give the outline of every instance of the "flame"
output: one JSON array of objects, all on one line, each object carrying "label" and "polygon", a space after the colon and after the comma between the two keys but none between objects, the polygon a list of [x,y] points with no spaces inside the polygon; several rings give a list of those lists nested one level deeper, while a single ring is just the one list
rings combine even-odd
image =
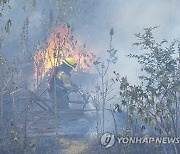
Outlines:
[{"label": "flame", "polygon": [[92,64],[95,57],[92,53],[88,52],[85,46],[81,42],[81,41],[74,40],[73,36],[68,28],[64,26],[60,26],[60,27],[54,29],[53,33],[51,35],[47,41],[47,48],[43,50],[38,50],[34,56],[34,71],[35,69],[34,76],[37,81],[37,83],[41,80],[48,71],[54,67],[59,66],[62,62],[62,60],[68,58],[68,57],[72,57],[76,60],[77,64],[75,71],[78,71],[89,72]]}]

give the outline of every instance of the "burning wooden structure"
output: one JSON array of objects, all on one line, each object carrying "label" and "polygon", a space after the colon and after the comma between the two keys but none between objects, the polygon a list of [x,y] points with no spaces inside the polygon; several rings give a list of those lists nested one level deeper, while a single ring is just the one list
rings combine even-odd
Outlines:
[{"label": "burning wooden structure", "polygon": [[[5,126],[1,128],[3,136],[4,131],[11,132],[12,130],[16,132],[12,137],[17,138],[20,140],[29,136],[48,135],[63,135],[62,125],[67,126],[73,121],[81,119],[85,114],[86,110],[86,106],[88,99],[81,91],[74,93],[69,94],[70,100],[70,105],[71,109],[67,110],[57,110],[51,106],[54,101],[53,99],[52,101],[47,93],[42,91],[46,88],[46,79],[48,75],[48,71],[61,64],[63,58],[72,57],[76,59],[78,65],[76,70],[74,74],[75,78],[87,77],[88,75],[88,80],[90,80],[90,75],[89,73],[90,67],[93,63],[94,56],[92,53],[88,53],[85,45],[74,39],[70,31],[69,27],[60,26],[53,31],[53,33],[47,41],[46,47],[44,50],[38,49],[34,56],[35,57],[31,56],[31,60],[27,62],[20,61],[10,69],[6,68],[9,72],[10,76],[6,74],[4,78],[6,79],[5,84],[0,92],[1,104],[1,125]],[[8,129],[4,129],[8,125]]]},{"label": "burning wooden structure", "polygon": [[76,60],[77,66],[74,71],[79,72],[89,72],[91,67],[92,66],[94,61],[95,55],[87,49],[85,44],[82,44],[80,40],[75,40],[70,30],[70,27],[62,26],[59,27],[54,29],[53,33],[51,35],[48,39],[45,46],[45,49],[42,50],[38,49],[38,50],[34,56],[34,76],[36,80],[37,86],[37,88],[41,81],[48,72],[50,70],[58,66],[62,63],[62,60],[68,58],[68,57],[72,57]]},{"label": "burning wooden structure", "polygon": [[[78,98],[80,99],[74,99],[69,101],[71,109],[61,110],[57,110],[56,112],[56,109],[52,107],[53,100],[50,99],[46,97],[40,96],[34,93],[29,91],[28,94],[28,101],[24,107],[24,111],[22,107],[18,109],[19,111],[13,116],[17,117],[15,121],[15,124],[20,131],[25,130],[27,135],[27,136],[46,135],[54,135],[58,132],[58,135],[64,135],[64,134],[61,128],[65,121],[65,123],[67,123],[78,119],[83,118],[88,98],[85,98],[84,94],[81,92],[76,93],[78,94],[69,94],[72,95],[79,95]],[[76,107],[74,109],[73,107],[74,103]],[[27,102],[27,98],[23,98],[26,100]]]}]

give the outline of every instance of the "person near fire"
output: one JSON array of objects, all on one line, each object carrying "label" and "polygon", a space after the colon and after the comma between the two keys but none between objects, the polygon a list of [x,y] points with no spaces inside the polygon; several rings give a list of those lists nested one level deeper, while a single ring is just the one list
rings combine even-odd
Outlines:
[{"label": "person near fire", "polygon": [[63,60],[61,65],[57,67],[51,72],[48,85],[48,91],[50,95],[51,98],[55,100],[56,98],[56,101],[53,101],[57,103],[57,108],[60,109],[69,109],[69,99],[68,94],[73,91],[77,91],[78,89],[78,87],[77,86],[72,84],[70,80],[71,74],[71,72],[76,66],[77,65],[75,60],[72,58],[68,58],[64,60]]}]

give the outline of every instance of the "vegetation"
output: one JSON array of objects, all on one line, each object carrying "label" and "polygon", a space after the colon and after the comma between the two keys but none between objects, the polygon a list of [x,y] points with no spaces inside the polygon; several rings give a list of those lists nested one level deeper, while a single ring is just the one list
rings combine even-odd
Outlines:
[{"label": "vegetation", "polygon": [[[101,58],[103,57],[98,57],[98,59],[94,61],[94,64],[98,73],[100,77],[100,81],[96,87],[95,89],[96,89],[91,95],[92,100],[94,105],[96,109],[97,129],[97,133],[98,135],[105,132],[105,112],[107,105],[109,106],[109,104],[106,103],[108,103],[114,99],[117,94],[112,95],[113,88],[114,84],[114,82],[110,81],[108,77],[108,73],[111,73],[109,69],[110,65],[116,63],[118,59],[116,55],[117,54],[117,50],[114,49],[112,45],[112,41],[114,33],[113,27],[112,29],[111,27],[110,34],[110,44],[109,48],[106,53],[107,55],[107,59]],[[99,114],[99,110],[102,110],[102,118],[99,117],[101,117]]]},{"label": "vegetation", "polygon": [[[13,23],[11,18],[4,11],[8,11],[13,7],[10,0],[0,0],[0,24],[1,28],[0,35],[0,153],[54,153],[63,152],[69,153],[72,151],[78,153],[146,153],[173,153],[177,154],[180,150],[179,144],[155,145],[154,144],[148,145],[116,144],[112,147],[108,149],[104,149],[99,143],[100,136],[107,131],[106,128],[107,123],[106,118],[111,115],[115,135],[126,137],[141,136],[179,137],[180,133],[180,41],[176,40],[169,42],[164,39],[159,43],[152,33],[157,27],[144,28],[144,33],[135,34],[137,42],[133,43],[141,52],[137,54],[129,54],[128,57],[135,60],[139,63],[141,72],[139,78],[141,85],[130,84],[127,77],[122,77],[119,72],[111,70],[111,66],[117,66],[118,58],[118,51],[112,45],[114,33],[113,27],[110,30],[110,36],[109,47],[103,54],[104,57],[98,57],[87,50],[86,44],[82,44],[74,39],[73,32],[74,31],[73,22],[79,22],[85,26],[91,23],[94,16],[93,11],[88,8],[93,8],[98,4],[97,0],[90,1],[86,0],[80,0],[76,1],[70,0],[64,0],[50,1],[51,7],[45,12],[49,15],[40,17],[40,21],[47,31],[42,34],[43,39],[37,39],[37,44],[31,44],[31,32],[29,26],[31,22],[29,15],[38,11],[38,0],[26,0],[24,3],[24,12],[31,12],[23,20],[22,28],[20,34],[18,33],[22,47],[21,57],[16,57],[10,63],[6,58],[2,49],[3,44],[11,34],[11,30]],[[89,94],[91,97],[90,103],[94,105],[95,109],[89,109],[95,115],[92,124],[95,120],[96,126],[96,131],[94,140],[88,140],[83,135],[82,139],[75,137],[59,137],[56,129],[55,137],[28,137],[28,114],[32,111],[37,109],[31,104],[35,104],[42,107],[33,92],[42,95],[46,90],[41,93],[40,85],[44,83],[44,76],[47,72],[45,62],[49,63],[54,67],[58,66],[65,57],[72,56],[76,53],[77,67],[77,72],[82,73],[84,68],[90,69],[90,63],[94,63],[95,70],[100,78],[96,78],[97,84],[95,88],[90,90]],[[55,118],[56,128],[58,130],[57,101],[55,98],[56,109]],[[125,124],[120,120],[123,113],[125,116]],[[53,43],[48,39],[52,32]],[[37,72],[35,73],[36,83],[33,77],[33,69]],[[124,129],[120,131],[119,122]],[[67,30],[63,37],[63,30]],[[114,76],[113,80],[108,76]],[[35,46],[32,51],[31,46]],[[83,15],[87,14],[89,18]],[[20,121],[22,125],[18,125]],[[90,121],[87,125],[91,125]],[[59,27],[61,30],[57,31]],[[43,118],[45,114],[40,117]]]},{"label": "vegetation", "polygon": [[[144,34],[139,33],[135,35],[139,41],[134,43],[135,46],[140,46],[143,53],[139,55],[133,54],[128,55],[128,57],[137,59],[138,62],[141,66],[142,75],[138,77],[142,81],[142,85],[130,85],[126,77],[120,78],[118,73],[115,72],[116,77],[116,81],[120,83],[120,94],[122,101],[118,108],[125,108],[127,112],[128,118],[128,122],[126,128],[132,131],[131,132],[130,135],[135,135],[138,131],[137,122],[141,121],[141,126],[140,128],[142,132],[146,129],[150,131],[149,135],[153,134],[159,136],[163,136],[178,137],[180,132],[179,126],[180,118],[179,120],[180,112],[179,113],[180,90],[180,42],[176,40],[172,42],[168,46],[168,42],[165,40],[158,44],[153,36],[152,32],[156,27],[153,28],[146,28]],[[176,145],[174,143],[174,152],[177,154],[178,152]],[[149,125],[151,129],[145,127]]]}]

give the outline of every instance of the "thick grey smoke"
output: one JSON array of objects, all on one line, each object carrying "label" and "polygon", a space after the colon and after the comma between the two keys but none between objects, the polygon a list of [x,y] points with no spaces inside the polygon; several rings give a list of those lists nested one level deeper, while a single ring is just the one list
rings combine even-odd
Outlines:
[{"label": "thick grey smoke", "polygon": [[[119,51],[117,55],[119,60],[117,63],[111,66],[109,75],[110,77],[114,70],[120,73],[121,76],[127,76],[129,81],[134,84],[139,83],[138,76],[140,72],[138,64],[133,60],[126,57],[127,54],[132,53],[138,53],[140,50],[132,46],[133,42],[136,41],[134,34],[136,33],[143,32],[143,28],[158,26],[160,27],[154,31],[155,37],[159,40],[164,38],[170,41],[175,38],[179,38],[180,34],[180,11],[178,8],[180,1],[178,0],[105,0],[74,0],[73,2],[76,10],[79,6],[80,17],[73,16],[71,13],[66,20],[74,29],[74,34],[84,42],[98,56],[105,58],[106,51],[109,47],[110,36],[109,33],[111,27],[113,27],[115,33],[113,37],[113,47]],[[10,0],[10,9],[8,8],[4,9],[3,16],[0,20],[2,20],[1,28],[4,29],[4,25],[8,19],[11,19],[12,25],[8,34],[3,31],[4,40],[2,48],[0,49],[7,57],[9,61],[12,61],[14,56],[18,56],[23,57],[24,51],[26,48],[21,44],[22,32],[23,32],[22,28],[28,16],[29,19],[28,36],[28,49],[33,54],[36,50],[36,44],[39,39],[43,43],[44,38],[50,35],[46,28],[51,24],[49,20],[50,13],[52,10],[53,21],[53,25],[55,25],[57,16],[56,0]],[[114,131],[114,122],[111,113],[107,110],[105,124],[107,130]],[[117,114],[117,121],[122,122],[118,125],[118,129],[122,129],[124,127],[126,120],[126,113]],[[79,123],[86,125],[86,121],[80,120]],[[73,125],[69,127],[74,129],[74,122]],[[81,2],[81,6],[76,4]],[[97,130],[95,126],[93,131]],[[31,3],[36,1],[36,4]],[[0,36],[1,36],[2,30],[1,29]]]},{"label": "thick grey smoke", "polygon": [[[180,20],[178,17],[180,12],[177,8],[180,2],[177,0],[146,0],[148,1],[140,0],[127,0],[129,1],[121,0],[100,0],[102,1],[93,0],[92,2],[86,1],[73,1],[75,6],[77,2],[82,4],[81,10],[77,10],[82,14],[80,18],[72,15],[67,18],[67,22],[74,26],[74,31],[77,36],[91,48],[96,52],[95,54],[102,57],[109,47],[109,38],[110,40],[109,31],[112,26],[115,32],[113,39],[113,47],[119,51],[118,54],[119,62],[115,65],[111,67],[112,71],[115,70],[119,72],[123,76],[127,75],[130,81],[137,81],[135,77],[139,74],[138,65],[133,60],[129,60],[126,55],[139,50],[135,47],[132,47],[132,44],[135,40],[134,33],[143,32],[143,27],[160,26],[157,30],[154,31],[156,38],[159,39],[165,38],[170,41],[174,38],[179,38],[179,30]],[[7,55],[10,60],[13,56],[22,55],[23,53],[24,47],[20,44],[21,40],[22,28],[27,17],[29,18],[29,38],[28,47],[31,52],[35,52],[36,49],[35,45],[39,39],[42,41],[44,36],[48,36],[46,27],[49,23],[49,14],[51,9],[55,20],[57,16],[56,1],[48,0],[45,2],[42,0],[38,0],[35,4],[31,1],[18,0],[16,1],[10,1],[11,9],[4,9],[3,16],[4,23],[9,17],[12,21],[12,26],[10,30],[10,33],[5,35],[4,45],[1,50]],[[35,5],[34,11],[32,5]],[[76,5],[74,9],[78,9]]]},{"label": "thick grey smoke", "polygon": [[96,48],[97,54],[102,57],[104,56],[104,53],[109,46],[109,31],[112,26],[115,32],[113,40],[113,45],[116,50],[117,48],[119,52],[118,55],[119,61],[114,68],[123,76],[127,75],[130,81],[137,81],[135,76],[139,75],[139,71],[138,65],[131,59],[130,61],[126,56],[127,54],[132,53],[138,52],[138,49],[136,47],[132,47],[132,43],[136,40],[134,34],[136,33],[143,32],[144,28],[148,27],[161,26],[153,32],[155,36],[159,41],[164,38],[170,41],[175,38],[179,38],[179,30],[180,20],[178,17],[180,13],[179,9],[177,7],[180,2],[177,0],[158,0],[160,1],[152,0],[146,0],[148,1],[140,0],[127,0],[129,1],[121,0],[102,0],[98,5],[94,13],[94,17],[90,24],[86,26],[82,25],[78,25],[80,30],[80,34],[84,39],[87,44]]},{"label": "thick grey smoke", "polygon": [[[3,46],[1,50],[7,57],[10,61],[13,60],[13,57],[18,56],[23,57],[24,55],[23,54],[25,49],[24,44],[20,43],[22,42],[23,34],[23,27],[25,27],[28,19],[29,22],[28,27],[28,44],[27,44],[29,52],[35,52],[35,48],[38,40],[42,40],[44,35],[48,35],[45,33],[46,29],[43,23],[47,23],[48,19],[48,15],[49,11],[51,8],[50,2],[48,1],[44,4],[43,1],[38,1],[37,0],[35,4],[32,3],[33,1],[15,0],[17,1],[10,1],[9,6],[11,7],[6,7],[2,13],[2,28],[4,28],[4,24],[5,26],[7,20],[10,19],[12,23],[9,33],[4,33],[5,38],[3,42]],[[34,5],[36,6],[31,6]]]}]

